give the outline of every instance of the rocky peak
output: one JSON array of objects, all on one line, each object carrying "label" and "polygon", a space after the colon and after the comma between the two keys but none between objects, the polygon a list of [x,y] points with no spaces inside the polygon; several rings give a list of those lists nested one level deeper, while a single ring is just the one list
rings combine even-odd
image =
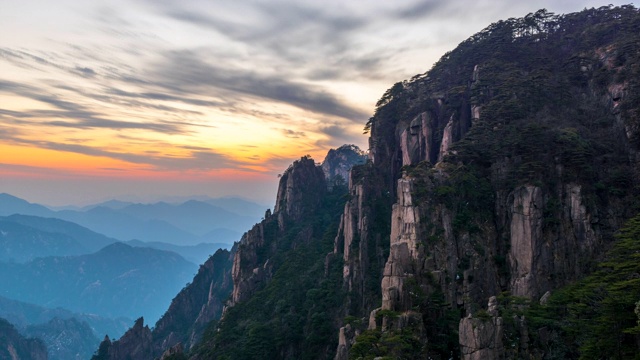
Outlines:
[{"label": "rocky peak", "polygon": [[[281,176],[277,193],[276,204],[272,214],[267,212],[264,220],[245,233],[238,245],[238,250],[235,254],[232,271],[233,286],[232,297],[228,303],[230,307],[249,298],[256,291],[261,288],[271,279],[274,265],[269,259],[278,250],[277,238],[287,230],[288,225],[310,216],[317,208],[328,191],[324,174],[320,166],[318,166],[310,156],[305,156],[293,162]],[[298,236],[299,240],[306,238],[305,234],[306,230],[301,230]]]},{"label": "rocky peak", "polygon": [[354,165],[364,164],[367,159],[367,154],[355,145],[344,145],[336,149],[330,149],[321,165],[322,170],[329,185],[332,186],[335,181],[342,181],[344,184],[349,178],[349,172]]},{"label": "rocky peak", "polygon": [[94,356],[93,359],[117,359],[140,360],[147,360],[153,358],[152,334],[148,326],[144,326],[144,319],[141,317],[135,321],[134,326],[130,329],[118,340],[111,342],[107,336],[100,345],[98,356]]},{"label": "rocky peak", "polygon": [[314,161],[310,156],[304,156],[294,162],[282,175],[280,179],[279,184],[274,212],[278,216],[285,217],[293,221],[299,220],[306,214],[319,204],[326,192],[326,184],[324,174]]}]

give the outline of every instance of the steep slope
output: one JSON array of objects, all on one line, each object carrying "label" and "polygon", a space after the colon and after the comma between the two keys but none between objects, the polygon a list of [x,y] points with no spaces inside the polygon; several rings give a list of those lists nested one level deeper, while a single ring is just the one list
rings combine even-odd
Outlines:
[{"label": "steep slope", "polygon": [[243,236],[235,255],[233,269],[233,291],[231,299],[220,323],[213,325],[190,356],[196,359],[220,358],[231,357],[241,359],[264,358],[291,358],[302,359],[319,354],[330,354],[337,340],[333,323],[341,304],[340,263],[326,256],[331,250],[339,213],[344,201],[344,187],[334,186],[330,193],[327,189],[327,184],[322,171],[310,158],[304,157],[294,163],[281,177],[274,213],[267,215],[263,221]]},{"label": "steep slope", "polygon": [[336,181],[343,185],[348,181],[351,168],[356,165],[360,165],[365,163],[367,159],[367,154],[357,146],[352,144],[350,145],[344,145],[336,149],[330,149],[321,165],[321,167],[330,186],[332,186]]},{"label": "steep slope", "polygon": [[[181,354],[186,351],[196,357],[209,357],[211,348],[216,348],[217,356],[225,353],[235,358],[253,354],[262,358],[275,355],[255,349],[264,338],[251,335],[258,331],[266,337],[265,327],[260,327],[259,323],[268,321],[285,324],[296,319],[296,323],[282,328],[274,327],[274,352],[285,351],[292,357],[320,352],[331,355],[337,341],[335,321],[339,317],[341,286],[341,261],[330,254],[340,209],[344,201],[344,185],[335,186],[329,192],[324,174],[311,158],[303,157],[291,166],[282,174],[274,212],[267,210],[263,220],[246,233],[230,253],[220,249],[202,268],[193,281],[174,300],[170,308],[151,331],[139,320],[130,332],[117,341],[104,340],[94,359],[122,359],[127,354],[135,359],[158,357],[165,352]],[[307,338],[304,342],[297,344],[289,339]],[[223,312],[225,321],[217,323]],[[336,160],[337,167],[351,166],[341,164]]]},{"label": "steep slope", "polygon": [[45,360],[48,359],[47,354],[47,350],[43,342],[39,339],[25,338],[17,332],[15,328],[8,322],[4,319],[0,318],[0,358],[5,359]]},{"label": "steep slope", "polygon": [[171,348],[188,349],[200,340],[205,327],[212,321],[218,320],[222,313],[224,303],[231,293],[233,285],[231,278],[231,270],[235,248],[230,252],[224,249],[220,249],[207,260],[199,269],[192,282],[185,287],[173,300],[169,308],[159,320],[152,332],[144,323],[144,318],[139,318],[133,327],[118,340],[113,341],[107,336],[100,346],[93,359],[138,359],[142,360],[158,357]]}]

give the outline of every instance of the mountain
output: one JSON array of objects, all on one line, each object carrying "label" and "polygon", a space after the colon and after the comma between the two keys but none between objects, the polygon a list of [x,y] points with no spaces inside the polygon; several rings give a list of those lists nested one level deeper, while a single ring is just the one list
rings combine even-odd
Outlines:
[{"label": "mountain", "polygon": [[30,203],[24,200],[8,194],[4,193],[0,193],[0,216],[7,216],[15,214],[21,214],[39,216],[46,217],[50,217],[55,212],[41,205],[35,204]]},{"label": "mountain", "polygon": [[42,360],[47,360],[47,350],[43,342],[39,339],[27,338],[23,337],[11,324],[4,319],[0,318],[0,358],[5,359],[19,359]]},{"label": "mountain", "polygon": [[7,217],[0,217],[0,261],[23,262],[31,260],[37,257],[75,255],[92,253],[109,244],[117,241],[73,223],[57,219],[15,214]]},{"label": "mountain", "polygon": [[[430,71],[393,85],[381,98],[364,130],[370,134],[368,161],[351,169],[347,188],[331,185],[313,160],[305,156],[290,166],[281,177],[274,209],[242,237],[234,249],[230,274],[233,286],[196,279],[177,296],[184,300],[174,303],[162,318],[175,319],[170,331],[160,334],[139,323],[118,341],[101,343],[103,359],[158,358],[163,352],[176,358],[293,359],[496,359],[635,358],[640,351],[638,258],[640,230],[638,210],[640,125],[640,12],[633,5],[618,7],[608,6],[559,16],[543,10],[492,24],[443,56]],[[225,308],[198,334],[193,310],[205,305],[195,290],[207,288],[217,304],[228,290]],[[210,277],[225,267],[202,269]]]},{"label": "mountain", "polygon": [[330,184],[336,181],[346,182],[349,178],[349,172],[354,165],[360,165],[365,163],[368,155],[355,145],[349,144],[351,145],[344,145],[336,149],[330,149],[321,165],[323,171]]},{"label": "mountain", "polygon": [[149,319],[157,319],[177,292],[191,279],[197,268],[194,264],[188,262],[175,253],[153,249],[133,247],[120,243],[114,243],[93,254],[77,256],[39,258],[23,264],[0,264],[0,272],[6,276],[0,278],[1,296],[46,307],[63,307],[75,312],[94,313],[104,317],[118,317],[123,316],[133,318],[143,316]]},{"label": "mountain", "polygon": [[66,211],[61,211],[56,214],[58,218],[73,222],[86,227],[110,237],[125,241],[133,239],[139,239],[143,241],[156,241],[180,244],[194,244],[199,242],[198,237],[194,234],[190,233],[164,221],[155,219],[140,219],[120,211],[104,207],[96,207],[86,212]]},{"label": "mountain", "polygon": [[88,211],[94,208],[99,207],[104,207],[115,210],[118,210],[134,204],[135,203],[124,201],[117,200],[113,199],[115,200],[110,200],[97,204],[85,206],[80,209],[80,210],[84,211]]},{"label": "mountain", "polygon": [[69,236],[63,234],[46,232],[8,220],[5,218],[0,218],[0,261],[7,262],[25,262],[35,258],[50,255],[58,256],[65,255],[77,255],[88,252],[77,240]]},{"label": "mountain", "polygon": [[55,318],[46,323],[28,326],[25,330],[26,334],[31,337],[40,339],[46,344],[49,360],[72,360],[70,359],[82,360],[90,358],[100,341],[94,334],[88,324],[73,318],[65,319]]},{"label": "mountain", "polygon": [[96,315],[75,313],[61,308],[50,309],[35,305],[0,297],[0,317],[10,322],[20,334],[42,340],[47,348],[48,356],[50,360],[58,359],[63,360],[76,358],[81,359],[89,359],[100,342],[98,337],[108,333],[113,337],[120,337],[128,328],[132,322],[130,319],[123,318],[113,319],[104,318]]},{"label": "mountain", "polygon": [[[255,202],[238,197],[228,197],[210,198],[212,197],[201,195],[203,196],[177,197],[169,197],[165,198],[161,201],[154,203],[157,204],[168,203],[174,205],[178,205],[190,201],[204,202],[227,211],[235,214],[255,217],[259,217],[263,215],[268,206],[256,203]],[[117,200],[111,200],[100,203],[86,206],[81,208],[81,210],[86,211],[90,210],[96,207],[105,207],[117,210],[122,209],[131,205],[136,205],[136,203]]]},{"label": "mountain", "polygon": [[230,212],[237,214],[259,218],[263,216],[268,206],[262,205],[251,201],[236,197],[223,197],[219,198],[211,198],[200,200],[202,201]]},{"label": "mountain", "polygon": [[[240,303],[262,287],[270,279],[282,285],[287,284],[287,290],[269,293],[269,302],[253,301],[253,307],[286,310],[280,305],[273,307],[275,302],[286,303],[308,291],[308,283],[297,280],[290,281],[293,274],[307,274],[304,281],[316,283],[321,293],[304,305],[305,310],[294,318],[300,320],[305,311],[312,311],[316,318],[332,307],[338,309],[340,305],[325,298],[328,289],[339,289],[341,270],[337,262],[332,262],[331,269],[332,282],[321,282],[325,268],[325,255],[333,248],[333,236],[339,220],[340,209],[346,198],[344,184],[334,186],[328,191],[328,179],[311,158],[304,157],[292,164],[281,178],[274,212],[267,211],[264,220],[254,226],[231,251],[219,250],[202,266],[193,281],[178,294],[167,311],[151,331],[141,320],[118,341],[105,340],[100,347],[103,352],[103,358],[122,358],[143,359],[160,356],[165,352],[179,352],[181,348],[196,350],[201,338],[207,334],[226,308],[230,313],[241,314],[245,310]],[[326,336],[328,318],[323,318],[324,323],[316,330]],[[291,328],[274,329],[272,335],[284,336]],[[308,331],[301,328],[304,321],[297,321],[297,326],[292,333]],[[253,326],[262,319],[252,319],[247,326]],[[309,353],[321,350],[317,346],[308,348]],[[242,283],[237,288],[233,285],[241,279]],[[270,353],[262,353],[263,357],[270,358]],[[323,242],[313,241],[323,237]],[[230,295],[233,300],[227,302]]]},{"label": "mountain", "polygon": [[126,244],[137,247],[146,247],[173,252],[178,254],[186,260],[195,264],[202,264],[219,249],[230,248],[230,244],[226,243],[201,243],[196,245],[182,246],[159,242],[144,242],[137,240],[133,240],[126,242]]},{"label": "mountain", "polygon": [[226,301],[233,287],[231,272],[235,250],[231,251],[220,249],[202,265],[191,283],[184,288],[173,300],[168,310],[158,321],[152,331],[148,326],[144,326],[144,318],[139,318],[131,329],[118,340],[113,341],[108,337],[101,343],[94,359],[146,359],[155,358],[174,349],[179,353],[184,346],[190,347],[196,344],[209,324],[219,319]]},{"label": "mountain", "polygon": [[119,213],[125,214],[138,219],[149,221],[163,221],[190,232],[199,236],[203,235],[217,227],[222,227],[233,230],[242,231],[251,226],[256,222],[256,217],[239,215],[225,210],[202,201],[191,200],[177,205],[160,202],[153,204],[136,204],[130,205],[118,210]]},{"label": "mountain", "polygon": [[113,337],[120,337],[128,328],[132,322],[132,320],[122,317],[114,319],[102,317],[95,314],[85,314],[75,313],[59,307],[55,308],[49,308],[9,299],[4,297],[0,297],[0,318],[4,318],[11,323],[21,331],[30,326],[47,323],[56,318],[65,320],[74,318],[89,325],[93,332],[93,336],[104,336],[106,333]]},{"label": "mountain", "polygon": [[208,198],[204,201],[190,200],[176,205],[162,202],[151,204],[128,203],[114,200],[76,210],[68,209],[54,211],[40,205],[34,204],[7,194],[0,194],[0,216],[7,216],[17,214],[59,219],[72,222],[112,238],[122,241],[136,239],[147,242],[164,242],[179,245],[195,245],[203,242],[232,243],[238,240],[244,231],[257,222],[264,215],[265,207],[239,198],[224,198],[212,199]]}]

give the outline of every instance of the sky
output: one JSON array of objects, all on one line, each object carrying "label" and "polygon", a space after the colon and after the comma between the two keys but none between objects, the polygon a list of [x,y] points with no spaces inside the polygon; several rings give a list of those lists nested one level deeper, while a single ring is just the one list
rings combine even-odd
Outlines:
[{"label": "sky", "polygon": [[393,84],[429,70],[442,55],[467,38],[497,20],[522,16],[542,8],[560,14],[609,4],[620,5],[628,2],[597,1],[423,0],[314,1],[272,0],[267,1],[141,0],[1,0],[0,5],[0,190],[30,201],[54,206],[91,203],[113,198],[149,202],[170,196],[239,196],[266,204],[274,202],[279,175],[295,160],[308,154],[320,163],[329,149],[353,143],[367,150],[367,137],[361,133],[379,98]]}]

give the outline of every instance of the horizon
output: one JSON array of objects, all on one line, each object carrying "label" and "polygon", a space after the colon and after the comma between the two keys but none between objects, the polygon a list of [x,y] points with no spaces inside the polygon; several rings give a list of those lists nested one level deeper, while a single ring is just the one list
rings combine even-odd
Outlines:
[{"label": "horizon", "polygon": [[175,5],[169,2],[72,1],[52,2],[33,0],[4,4],[0,21],[0,128],[0,191],[46,206],[69,206],[122,198],[129,194],[148,199],[199,194],[216,197],[237,195],[262,204],[274,202],[279,174],[293,161],[308,153],[319,163],[329,149],[352,143],[367,151],[367,137],[361,132],[381,95],[395,83],[428,71],[439,58],[458,44],[494,22],[511,17],[522,17],[543,7],[558,14],[607,5],[594,1],[544,1],[536,3],[445,1],[370,2],[365,6],[332,2],[319,6],[313,2],[284,0],[272,4],[223,2],[208,7],[193,0]]},{"label": "horizon", "polygon": [[272,205],[266,203],[255,201],[246,197],[235,195],[226,195],[217,197],[213,197],[208,195],[199,195],[197,194],[185,196],[173,196],[143,197],[133,194],[126,194],[115,197],[107,197],[93,201],[89,201],[85,203],[53,205],[34,201],[6,192],[0,192],[0,196],[5,195],[26,201],[32,204],[44,206],[52,210],[56,211],[69,208],[82,209],[87,207],[96,206],[111,202],[118,202],[136,205],[150,205],[162,203],[173,205],[179,205],[191,201],[196,201],[205,202],[209,200],[231,199],[236,199],[244,201],[271,209]]}]

